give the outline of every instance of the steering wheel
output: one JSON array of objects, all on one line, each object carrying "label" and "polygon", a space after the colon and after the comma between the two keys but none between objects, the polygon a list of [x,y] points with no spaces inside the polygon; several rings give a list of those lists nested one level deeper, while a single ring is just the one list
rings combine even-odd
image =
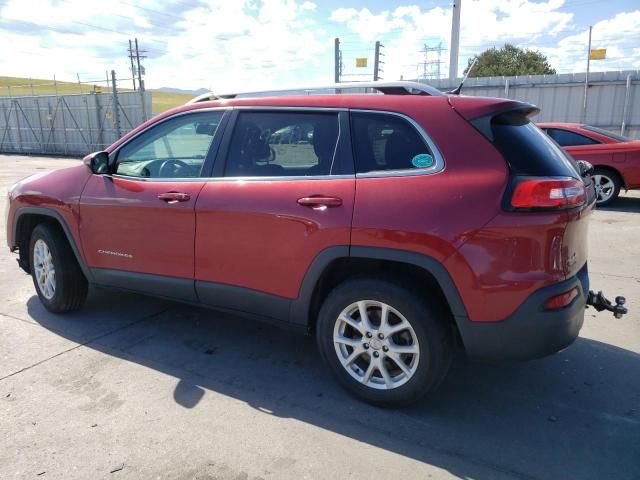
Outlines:
[{"label": "steering wheel", "polygon": [[176,173],[182,170],[189,171],[192,167],[184,161],[177,159],[166,159],[160,166],[158,172],[158,176],[166,178],[176,177]]}]

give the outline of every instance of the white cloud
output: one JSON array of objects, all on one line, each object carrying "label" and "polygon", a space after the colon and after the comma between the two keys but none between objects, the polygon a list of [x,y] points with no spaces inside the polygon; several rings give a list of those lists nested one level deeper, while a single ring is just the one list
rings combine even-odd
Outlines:
[{"label": "white cloud", "polygon": [[8,45],[21,45],[22,51],[5,51],[0,58],[0,70],[9,74],[49,78],[56,74],[59,78],[74,79],[76,71],[95,70],[94,76],[103,76],[106,69],[116,68],[120,78],[130,76],[127,55],[128,39],[137,36],[150,57],[145,60],[147,87],[172,86],[186,88],[212,87],[218,91],[257,88],[272,88],[284,83],[295,84],[318,81],[319,72],[330,79],[331,71],[323,72],[322,63],[331,64],[331,46],[326,40],[326,32],[317,26],[316,4],[310,1],[280,0],[239,1],[207,0],[192,3],[194,8],[185,8],[185,1],[171,0],[167,2],[118,0],[103,2],[83,0],[9,0],[3,7],[0,3],[0,41]]},{"label": "white cloud", "polygon": [[[640,67],[640,49],[634,48],[636,42],[634,38],[640,30],[640,10],[635,11],[620,13],[611,18],[597,22],[593,27],[592,40],[592,49],[607,48],[607,55],[606,60],[591,61],[591,71],[619,70]],[[588,40],[588,29],[584,29],[575,34],[564,37],[555,45],[551,46],[543,44],[538,47],[549,59],[552,64],[558,66],[559,71],[566,72],[574,72],[585,71]]]},{"label": "white cloud", "polygon": [[309,1],[306,1],[301,4],[300,9],[303,10],[315,11],[317,7],[318,6],[314,3]]},{"label": "white cloud", "polygon": [[[128,39],[137,36],[150,57],[145,60],[147,87],[211,88],[220,91],[327,83],[333,78],[333,36],[340,36],[344,46],[344,61],[348,72],[371,72],[371,68],[355,70],[353,56],[368,56],[372,66],[373,41],[380,40],[384,43],[384,79],[416,77],[423,45],[448,47],[451,24],[451,8],[404,5],[380,10],[351,8],[348,3],[323,17],[318,3],[300,0],[165,0],[109,0],[0,0],[0,43],[6,46],[0,56],[0,71],[7,75],[74,80],[77,71],[84,80],[104,77],[105,70],[115,69],[121,79],[129,76]],[[506,42],[543,51],[559,71],[583,71],[586,52],[586,29],[576,26],[573,14],[567,12],[563,0],[482,0],[464,2],[462,13],[460,72],[469,56],[491,46],[500,46]],[[640,68],[640,50],[634,42],[640,29],[640,9],[605,18],[594,25],[594,48],[608,48],[608,60],[592,63],[592,69]],[[442,56],[441,72],[447,73],[448,53],[445,49]]]},{"label": "white cloud", "polygon": [[[330,20],[344,24],[364,42],[382,40],[386,47],[385,78],[396,79],[402,75],[411,77],[417,74],[417,64],[422,61],[420,51],[425,43],[432,47],[441,43],[445,49],[449,45],[452,9],[437,7],[424,10],[414,5],[373,13],[368,9],[338,8],[331,13]],[[464,3],[462,8],[460,46],[461,55],[460,72],[464,66],[463,58],[491,45],[502,45],[506,40],[515,43],[530,42],[538,38],[553,38],[572,28],[573,14],[559,11],[565,0],[550,0],[540,3],[524,0],[483,0]],[[442,54],[442,73],[448,70],[448,51]]]}]

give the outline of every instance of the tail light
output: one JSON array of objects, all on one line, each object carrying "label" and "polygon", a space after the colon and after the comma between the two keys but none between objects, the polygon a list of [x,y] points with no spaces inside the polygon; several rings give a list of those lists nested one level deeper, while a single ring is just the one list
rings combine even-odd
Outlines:
[{"label": "tail light", "polygon": [[511,198],[511,206],[515,209],[566,209],[576,207],[584,204],[586,199],[586,190],[583,182],[572,178],[532,178],[530,179],[522,179],[515,184]]}]

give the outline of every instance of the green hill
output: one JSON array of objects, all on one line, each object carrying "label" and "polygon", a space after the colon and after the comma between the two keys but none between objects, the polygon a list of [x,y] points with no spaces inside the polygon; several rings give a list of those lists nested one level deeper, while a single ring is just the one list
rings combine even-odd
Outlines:
[{"label": "green hill", "polygon": [[[0,95],[5,96],[10,95],[15,96],[55,94],[57,89],[57,94],[69,94],[88,93],[96,89],[104,93],[108,93],[111,88],[106,86],[106,81],[99,85],[83,84],[79,85],[79,83],[58,81],[54,84],[53,80],[33,79],[16,77],[0,76]],[[176,106],[183,105],[195,95],[168,92],[152,91],[152,110],[154,114],[160,113]],[[119,91],[131,91],[131,89],[118,88]]]}]

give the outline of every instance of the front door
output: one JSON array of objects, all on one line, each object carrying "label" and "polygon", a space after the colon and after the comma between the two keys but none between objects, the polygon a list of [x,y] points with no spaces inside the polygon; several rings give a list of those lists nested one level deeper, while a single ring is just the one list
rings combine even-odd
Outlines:
[{"label": "front door", "polygon": [[239,110],[227,145],[219,155],[226,160],[218,172],[219,177],[206,183],[196,203],[196,287],[200,300],[208,304],[279,318],[286,317],[288,302],[298,297],[301,283],[307,270],[316,257],[328,247],[341,246],[348,250],[355,189],[355,179],[349,147],[347,113],[334,111]]},{"label": "front door", "polygon": [[195,299],[193,286],[195,222],[194,206],[204,183],[202,176],[212,154],[215,135],[224,111],[209,111],[181,115],[162,121],[134,138],[112,153],[116,158],[116,169],[114,175],[93,175],[84,189],[80,204],[80,232],[84,255],[96,283],[126,287],[175,298]]}]

